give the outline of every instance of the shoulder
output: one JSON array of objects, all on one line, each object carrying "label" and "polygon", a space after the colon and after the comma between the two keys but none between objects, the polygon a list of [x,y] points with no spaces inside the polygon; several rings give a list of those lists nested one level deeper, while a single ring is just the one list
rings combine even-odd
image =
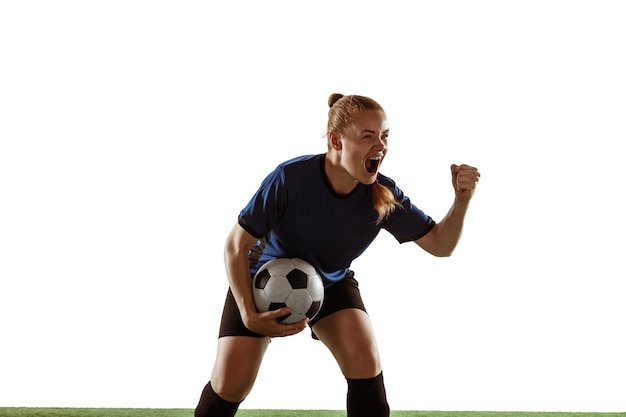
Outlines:
[{"label": "shoulder", "polygon": [[297,169],[299,168],[304,169],[312,165],[319,164],[319,160],[323,157],[323,154],[318,154],[314,155],[306,155],[295,157],[291,159],[285,161],[279,164],[277,168],[282,169]]},{"label": "shoulder", "polygon": [[305,175],[309,175],[313,167],[318,167],[320,163],[319,160],[324,155],[304,155],[287,160],[278,164],[265,178],[261,187],[273,185],[282,184],[286,181],[287,177],[291,177]]},{"label": "shoulder", "polygon": [[321,164],[323,160],[323,154],[317,155],[305,155],[296,157],[283,162],[277,166],[275,171],[280,172],[280,174],[286,177],[297,179],[304,177],[310,177],[320,171]]},{"label": "shoulder", "polygon": [[397,186],[395,181],[389,177],[386,176],[380,173],[378,173],[377,180],[380,184],[388,188],[393,191],[399,190]]},{"label": "shoulder", "polygon": [[320,160],[324,155],[305,155],[293,158],[280,163],[267,175],[262,184],[261,188],[274,187],[280,187],[298,180],[303,177],[309,177],[317,170],[319,170]]},{"label": "shoulder", "polygon": [[407,202],[408,198],[404,193],[402,189],[398,186],[394,180],[384,175],[379,173],[377,179],[379,183],[389,189],[393,194],[395,199],[398,203],[403,204]]}]

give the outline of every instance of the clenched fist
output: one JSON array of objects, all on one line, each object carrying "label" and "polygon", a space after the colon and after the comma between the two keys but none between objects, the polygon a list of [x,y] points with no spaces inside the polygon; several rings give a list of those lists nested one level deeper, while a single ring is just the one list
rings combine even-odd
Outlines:
[{"label": "clenched fist", "polygon": [[455,191],[457,201],[467,201],[471,199],[475,190],[476,186],[480,178],[480,174],[477,168],[464,164],[461,165],[451,164],[452,183]]}]

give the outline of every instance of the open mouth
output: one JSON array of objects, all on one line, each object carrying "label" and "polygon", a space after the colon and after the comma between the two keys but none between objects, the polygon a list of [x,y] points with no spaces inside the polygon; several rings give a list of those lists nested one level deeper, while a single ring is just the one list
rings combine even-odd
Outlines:
[{"label": "open mouth", "polygon": [[365,167],[368,173],[372,174],[376,173],[377,170],[382,160],[382,156],[374,156],[376,157],[371,157],[367,159],[365,163]]}]

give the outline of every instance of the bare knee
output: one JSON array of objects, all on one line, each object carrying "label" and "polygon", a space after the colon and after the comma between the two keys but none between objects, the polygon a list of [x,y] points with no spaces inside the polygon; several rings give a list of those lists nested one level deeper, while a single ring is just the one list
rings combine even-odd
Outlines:
[{"label": "bare knee", "polygon": [[218,376],[214,373],[211,379],[211,384],[216,394],[225,400],[231,402],[241,402],[247,397],[253,387],[256,375],[252,377],[244,378],[244,376],[240,375],[236,378],[231,378],[222,376]]},{"label": "bare knee", "polygon": [[250,392],[256,379],[264,354],[269,343],[269,338],[235,337],[224,337],[219,339],[217,357],[211,376],[211,384],[216,394],[225,400],[232,402],[239,402],[244,400]]},{"label": "bare knee", "polygon": [[337,358],[338,363],[345,377],[358,379],[375,377],[382,371],[379,354],[376,345],[368,344],[370,345],[358,345],[354,346],[340,357]]},{"label": "bare knee", "polygon": [[314,331],[329,349],[334,356],[343,374],[348,378],[360,379],[376,377],[381,371],[381,367],[378,349],[369,317],[364,311],[356,309],[344,309],[324,318],[315,325]]}]

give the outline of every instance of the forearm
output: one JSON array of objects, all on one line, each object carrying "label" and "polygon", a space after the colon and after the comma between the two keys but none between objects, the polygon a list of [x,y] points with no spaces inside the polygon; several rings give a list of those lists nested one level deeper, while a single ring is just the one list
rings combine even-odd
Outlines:
[{"label": "forearm", "polygon": [[226,268],[229,285],[242,316],[244,319],[249,313],[256,312],[252,295],[248,260],[244,263],[240,261],[240,256],[232,254],[234,255],[226,255]]},{"label": "forearm", "polygon": [[425,237],[417,241],[417,244],[432,255],[440,257],[446,257],[451,255],[456,247],[462,235],[464,220],[469,204],[469,200],[463,201],[455,199],[450,209],[444,218],[439,222],[435,226]]},{"label": "forearm", "polygon": [[251,244],[248,237],[243,234],[243,230],[236,226],[231,233],[226,243],[224,251],[224,258],[226,271],[230,288],[244,320],[250,314],[256,312],[252,294],[250,276],[250,267],[248,255]]},{"label": "forearm", "polygon": [[278,322],[278,318],[289,313],[290,309],[285,307],[270,311],[258,313],[253,299],[250,272],[249,251],[259,239],[254,237],[237,224],[233,229],[227,240],[224,253],[226,270],[230,287],[240,312],[243,323],[249,329],[259,334],[271,337],[288,336],[302,331],[306,326],[308,320],[304,319],[297,323],[285,324]]}]

